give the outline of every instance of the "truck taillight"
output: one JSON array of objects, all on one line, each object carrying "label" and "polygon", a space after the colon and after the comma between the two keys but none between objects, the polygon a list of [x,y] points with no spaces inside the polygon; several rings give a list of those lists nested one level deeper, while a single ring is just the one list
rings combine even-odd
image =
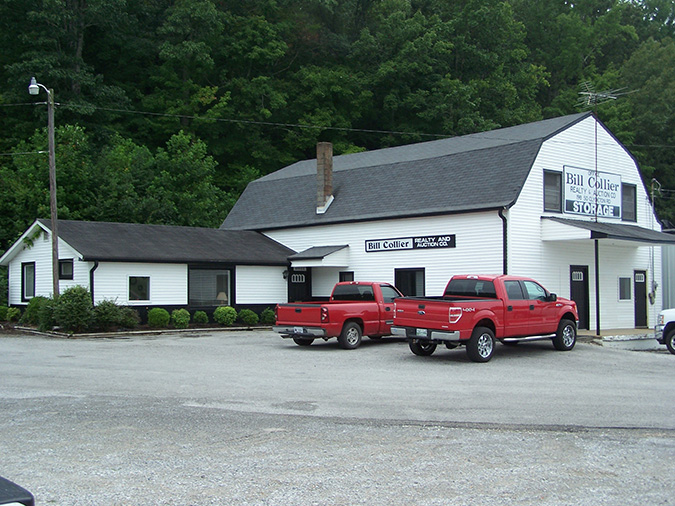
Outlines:
[{"label": "truck taillight", "polygon": [[328,308],[324,306],[322,306],[321,309],[321,321],[322,323],[326,323],[329,321],[329,317]]},{"label": "truck taillight", "polygon": [[463,313],[463,311],[461,307],[450,307],[449,310],[449,323],[453,324],[457,323],[460,319]]}]

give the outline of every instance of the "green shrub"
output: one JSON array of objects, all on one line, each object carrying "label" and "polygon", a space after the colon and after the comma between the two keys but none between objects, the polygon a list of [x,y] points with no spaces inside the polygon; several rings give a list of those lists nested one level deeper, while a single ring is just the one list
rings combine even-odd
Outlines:
[{"label": "green shrub", "polygon": [[17,307],[9,307],[7,310],[6,316],[6,320],[10,322],[18,322],[21,316],[21,310]]},{"label": "green shrub", "polygon": [[38,296],[34,296],[29,302],[19,322],[23,324],[33,325],[37,325],[39,322],[39,316],[38,316],[41,305],[48,301],[48,297]]},{"label": "green shrub", "polygon": [[7,321],[7,315],[8,307],[6,306],[0,306],[0,321]]},{"label": "green shrub", "polygon": [[137,310],[129,307],[120,307],[120,316],[119,323],[120,327],[127,329],[131,329],[136,328],[139,324],[141,319]]},{"label": "green shrub", "polygon": [[120,324],[121,316],[121,307],[111,300],[103,300],[94,306],[94,324],[96,328],[103,331],[107,331],[114,327],[118,326]]},{"label": "green shrub", "polygon": [[249,326],[258,324],[259,320],[258,314],[249,309],[242,309],[239,313],[238,318],[241,322]]},{"label": "green shrub", "polygon": [[180,308],[182,309],[177,309],[172,311],[171,316],[171,320],[175,328],[179,329],[183,329],[189,327],[190,317],[190,313],[186,309]]},{"label": "green shrub", "polygon": [[54,318],[58,326],[62,329],[68,332],[81,332],[88,329],[92,325],[94,317],[92,300],[90,292],[85,288],[79,285],[67,289],[56,299],[56,303],[54,309]]},{"label": "green shrub", "polygon": [[209,319],[207,313],[203,311],[196,311],[193,317],[193,321],[194,323],[205,324],[209,323]]},{"label": "green shrub", "polygon": [[167,310],[160,308],[152,308],[148,313],[148,323],[151,327],[160,328],[168,326],[170,320],[170,316]]},{"label": "green shrub", "polygon": [[54,316],[54,312],[56,304],[55,300],[52,298],[48,298],[45,302],[40,305],[38,312],[38,330],[45,332],[50,331],[56,326],[56,322]]},{"label": "green shrub", "polygon": [[213,317],[214,321],[222,325],[232,325],[236,321],[237,315],[236,311],[233,307],[229,306],[219,306],[214,312]]},{"label": "green shrub", "polygon": [[276,323],[276,318],[275,311],[271,308],[265,308],[267,309],[263,310],[260,316],[260,322],[265,325],[272,325]]}]

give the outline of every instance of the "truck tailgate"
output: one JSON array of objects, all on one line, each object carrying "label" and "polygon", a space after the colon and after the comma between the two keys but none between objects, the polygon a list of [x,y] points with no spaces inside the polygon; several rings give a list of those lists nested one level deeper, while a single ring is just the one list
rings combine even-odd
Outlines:
[{"label": "truck tailgate", "polygon": [[277,324],[317,325],[321,323],[321,304],[279,304],[277,308]]},{"label": "truck tailgate", "polygon": [[422,299],[418,300],[412,298],[408,299],[395,299],[394,325],[398,327],[416,327],[440,330],[447,330],[451,328],[452,324],[459,320],[462,314],[462,308],[457,306],[451,305],[447,301]]}]

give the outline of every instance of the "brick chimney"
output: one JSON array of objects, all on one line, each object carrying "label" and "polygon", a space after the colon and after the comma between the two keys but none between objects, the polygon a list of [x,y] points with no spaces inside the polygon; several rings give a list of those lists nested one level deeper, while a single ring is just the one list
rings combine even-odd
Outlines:
[{"label": "brick chimney", "polygon": [[321,214],[325,213],[332,202],[334,198],[332,194],[333,190],[332,175],[333,177],[333,147],[331,142],[319,142],[317,145],[317,204],[316,213]]}]

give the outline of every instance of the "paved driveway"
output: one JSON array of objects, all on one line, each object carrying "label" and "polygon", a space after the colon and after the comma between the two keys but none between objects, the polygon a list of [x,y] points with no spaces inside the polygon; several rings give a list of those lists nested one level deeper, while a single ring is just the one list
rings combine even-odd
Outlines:
[{"label": "paved driveway", "polygon": [[0,435],[1,473],[37,494],[38,504],[258,504],[675,504],[672,471],[675,467],[675,357],[665,352],[634,352],[581,343],[570,353],[555,352],[550,342],[525,343],[516,347],[499,346],[491,363],[470,363],[464,351],[439,349],[432,357],[414,357],[404,341],[366,341],[357,351],[340,350],[334,340],[303,348],[266,331],[246,332],[189,333],[125,339],[53,339],[29,336],[0,336]]}]

